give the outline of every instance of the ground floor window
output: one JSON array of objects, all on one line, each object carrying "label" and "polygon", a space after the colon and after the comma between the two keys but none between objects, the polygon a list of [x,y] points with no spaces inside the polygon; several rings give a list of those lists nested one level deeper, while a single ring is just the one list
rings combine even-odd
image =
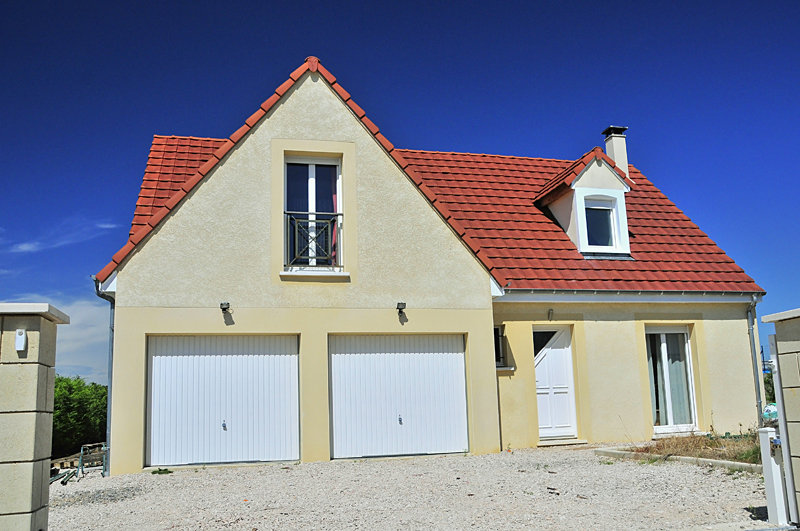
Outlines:
[{"label": "ground floor window", "polygon": [[675,431],[695,428],[696,422],[691,357],[687,332],[679,329],[648,329],[646,336],[651,403],[654,427],[656,432]]}]

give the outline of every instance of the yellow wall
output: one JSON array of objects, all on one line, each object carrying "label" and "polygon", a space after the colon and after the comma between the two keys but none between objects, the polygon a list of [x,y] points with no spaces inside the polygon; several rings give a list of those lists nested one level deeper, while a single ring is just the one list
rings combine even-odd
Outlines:
[{"label": "yellow wall", "polygon": [[[698,423],[700,430],[715,429],[720,432],[745,430],[755,425],[755,403],[745,304],[651,304],[548,304],[496,303],[494,313],[495,325],[505,325],[509,362],[517,371],[498,372],[501,419],[501,446],[514,448],[536,446],[539,442],[532,329],[533,325],[568,325],[571,329],[577,415],[578,438],[592,442],[649,440],[653,434],[645,338],[646,325],[685,325],[689,329]],[[553,308],[553,320],[548,322],[548,312]]]},{"label": "yellow wall", "polygon": [[[117,307],[175,307],[213,308],[227,300],[233,307],[272,308],[394,308],[398,301],[406,302],[410,308],[452,308],[491,309],[490,278],[487,272],[372,136],[318,74],[307,74],[192,192],[119,268],[117,280]],[[298,154],[341,158],[344,217],[342,244],[345,271],[350,274],[350,280],[324,283],[282,280],[278,275],[283,268],[283,187],[284,157]]]},{"label": "yellow wall", "polygon": [[[475,454],[499,450],[499,438],[496,379],[494,373],[490,277],[481,264],[318,74],[306,74],[284,98],[189,195],[118,269],[112,399],[111,470],[113,474],[141,471],[145,457],[147,334],[300,334],[301,460],[329,460],[328,335],[340,333],[458,333],[466,335],[470,450]],[[283,278],[284,163],[291,156],[332,157],[340,160],[344,219],[341,247],[346,278]],[[219,307],[220,302],[230,302],[235,323],[226,327]],[[395,307],[398,302],[406,302],[409,322],[400,324]]]},{"label": "yellow wall", "polygon": [[115,355],[112,410],[111,459],[111,474],[140,472],[145,464],[147,393],[147,334],[298,334],[300,338],[299,364],[300,386],[300,436],[302,461],[330,460],[328,366],[328,334],[423,334],[427,333],[464,334],[466,339],[467,399],[470,452],[479,454],[499,451],[497,393],[494,364],[491,310],[430,310],[410,308],[406,310],[407,322],[400,322],[395,309],[265,309],[235,308],[233,316],[235,324],[226,325],[220,309],[118,308],[116,318]]}]

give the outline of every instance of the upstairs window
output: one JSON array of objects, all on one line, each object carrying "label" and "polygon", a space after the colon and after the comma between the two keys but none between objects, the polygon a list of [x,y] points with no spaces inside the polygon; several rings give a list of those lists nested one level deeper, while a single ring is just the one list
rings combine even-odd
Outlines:
[{"label": "upstairs window", "polygon": [[286,227],[285,266],[291,270],[300,270],[308,268],[341,268],[341,254],[342,219],[340,183],[340,166],[338,160],[314,159],[287,159],[286,170],[285,227]]},{"label": "upstairs window", "polygon": [[587,199],[585,202],[585,212],[586,220],[588,245],[592,246],[613,247],[614,243],[613,204],[613,202],[600,201]]},{"label": "upstairs window", "polygon": [[583,188],[577,188],[575,195],[575,209],[577,225],[577,246],[579,251],[588,257],[610,257],[630,254],[630,250],[624,192],[620,190],[606,190]]}]

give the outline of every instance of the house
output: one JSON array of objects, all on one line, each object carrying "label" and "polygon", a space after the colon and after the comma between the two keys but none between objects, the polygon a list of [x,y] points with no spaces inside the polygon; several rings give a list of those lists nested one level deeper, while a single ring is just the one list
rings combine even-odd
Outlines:
[{"label": "house", "polygon": [[658,434],[697,430],[733,431],[753,423],[756,400],[748,324],[764,291],[628,161],[623,127],[606,129],[606,150],[594,148],[575,161],[396,149],[319,60],[310,56],[228,139],[154,136],[127,243],[96,276],[98,294],[112,301],[114,325],[110,442],[112,474],[141,471],[144,467],[202,463],[284,460],[318,461],[339,458],[459,452],[488,453],[503,449],[591,441],[648,440]]}]

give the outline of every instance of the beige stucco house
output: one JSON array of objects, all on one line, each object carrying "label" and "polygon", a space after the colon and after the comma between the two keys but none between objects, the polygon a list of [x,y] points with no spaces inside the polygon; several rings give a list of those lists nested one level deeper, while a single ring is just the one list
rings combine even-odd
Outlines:
[{"label": "beige stucco house", "polygon": [[748,319],[764,292],[628,161],[623,127],[606,129],[606,151],[596,148],[575,161],[395,149],[317,58],[310,57],[230,138],[154,137],[128,242],[96,277],[98,294],[112,301],[114,325],[110,436],[112,474],[137,472],[148,466],[280,460],[318,461],[339,458],[460,452],[483,453],[548,444],[649,439],[655,434],[707,430],[732,431],[755,422],[755,396]]}]

